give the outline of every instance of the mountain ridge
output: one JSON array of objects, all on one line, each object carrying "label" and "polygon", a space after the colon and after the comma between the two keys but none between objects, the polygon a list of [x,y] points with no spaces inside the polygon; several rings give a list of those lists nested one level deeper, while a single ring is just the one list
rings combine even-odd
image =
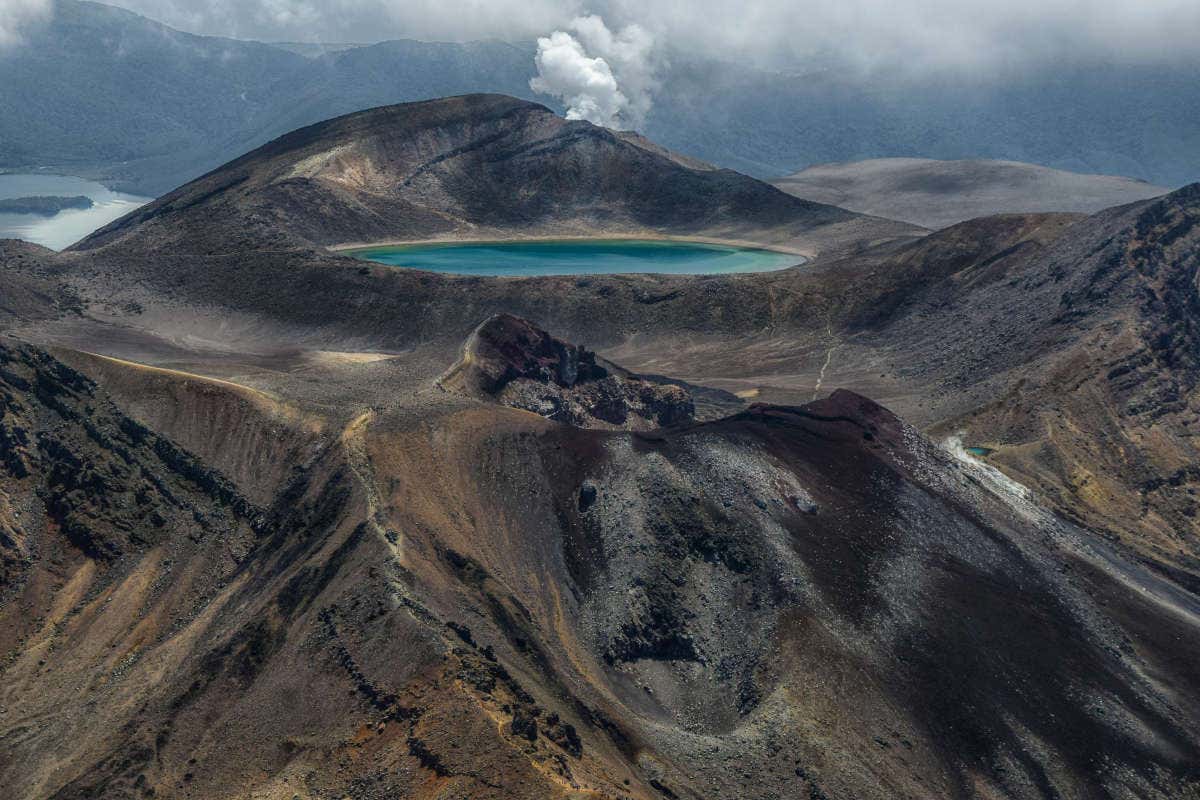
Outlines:
[{"label": "mountain ridge", "polygon": [[[154,575],[147,605],[122,603],[97,627],[97,609],[85,599],[76,616],[27,625],[33,642],[56,641],[49,659],[27,650],[5,666],[9,714],[40,713],[41,734],[17,743],[12,756],[72,733],[57,772],[39,772],[40,758],[6,758],[0,762],[10,786],[42,780],[59,796],[143,796],[148,788],[210,796],[245,787],[244,764],[262,769],[259,788],[292,792],[299,766],[311,792],[353,791],[364,783],[424,798],[452,788],[483,797],[563,797],[584,789],[615,797],[744,796],[747,779],[728,765],[754,758],[763,790],[882,797],[923,787],[965,797],[969,781],[1033,797],[1064,784],[1119,797],[1130,784],[1143,796],[1169,796],[1190,786],[1186,765],[1198,734],[1187,723],[1198,677],[1169,655],[1187,624],[1151,610],[1194,601],[1003,494],[977,466],[956,462],[880,406],[844,390],[802,408],[756,405],[733,417],[651,435],[576,429],[496,406],[448,408],[418,422],[398,408],[356,417],[320,447],[268,508],[253,512],[254,537],[209,536],[219,517],[168,526],[174,540],[109,537],[111,556],[62,551],[64,574],[47,585],[61,607],[82,587],[124,598]],[[6,483],[32,553],[59,546],[53,527],[41,528],[27,480],[54,480],[53,443],[36,431],[77,439],[82,476],[117,468],[113,447],[155,440],[119,415],[89,378],[31,350],[4,350],[3,389],[16,400],[16,431],[33,444],[23,478]],[[875,654],[851,696],[823,681],[793,713],[780,706],[796,680],[851,667],[846,635]],[[111,672],[85,719],[50,708],[31,687],[91,681]],[[791,734],[807,725],[795,713],[826,721],[828,702],[840,702],[835,746],[814,750]],[[934,611],[967,598],[989,623],[985,630]],[[900,560],[922,576],[917,593],[902,591],[885,566]],[[1139,685],[1138,669],[1153,669],[1183,694],[1161,695]],[[265,717],[260,710],[302,685],[307,699]],[[170,455],[188,482],[223,483],[193,470],[186,455]],[[24,393],[18,380],[32,367],[49,403]],[[523,497],[521,535],[506,542],[500,531],[516,531],[510,496]],[[360,754],[338,773],[324,768],[329,752]],[[719,615],[752,611],[753,624],[724,628]],[[1056,749],[1054,765],[1030,754],[1028,740]],[[182,628],[166,628],[167,613],[193,604]],[[614,580],[631,587],[631,605],[606,590]],[[1083,709],[1070,697],[1083,690],[1105,713]],[[116,654],[96,663],[89,652],[116,641]],[[474,519],[443,520],[447,507],[471,509]],[[158,443],[133,458],[177,453]],[[282,760],[262,740],[289,742]],[[1015,762],[1016,770],[992,771],[992,758]],[[50,565],[36,558],[22,568],[39,574]],[[504,467],[471,459],[503,453]],[[629,502],[647,516],[629,527]],[[438,456],[429,450],[427,426],[437,432]],[[1124,570],[1137,577],[1140,592],[1123,585]],[[691,577],[682,587],[667,578],[682,569]],[[726,480],[690,480],[712,469]]]},{"label": "mountain ridge", "polygon": [[1005,213],[1036,213],[1055,212],[1094,213],[1112,207],[1167,194],[1171,189],[1136,180],[1106,175],[1084,175],[1014,161],[982,160],[939,161],[931,159],[891,158],[845,163],[822,164],[772,181],[772,185],[801,197],[866,213],[905,221],[935,229],[971,219]]},{"label": "mountain ridge", "polygon": [[[900,797],[1175,798],[1200,791],[1200,567],[1193,423],[1200,401],[1195,315],[1200,312],[1200,185],[1093,214],[1006,214],[930,232],[813,203],[508,97],[476,96],[369,111],[315,127],[173,192],[69,252],[0,240],[0,444],[0,540],[0,704],[0,782],[33,799],[266,796],[683,799],[777,796],[872,800]],[[534,229],[725,234],[813,249],[800,267],[756,274],[463,277],[367,264],[327,249],[325,242],[473,226],[516,238]]]},{"label": "mountain ridge", "polygon": [[[151,236],[153,246],[260,249],[292,245],[325,246],[350,242],[505,234],[548,235],[657,232],[736,239],[772,237],[784,241],[811,231],[829,230],[840,243],[839,225],[857,239],[921,234],[921,229],[797,199],[747,176],[680,157],[637,136],[616,133],[583,121],[565,121],[543,105],[500,95],[467,95],[371,109],[318,123],[287,134],[170,193],[90,235],[72,248],[80,252],[126,240],[124,248]],[[203,224],[194,230],[184,229],[194,220]]]}]

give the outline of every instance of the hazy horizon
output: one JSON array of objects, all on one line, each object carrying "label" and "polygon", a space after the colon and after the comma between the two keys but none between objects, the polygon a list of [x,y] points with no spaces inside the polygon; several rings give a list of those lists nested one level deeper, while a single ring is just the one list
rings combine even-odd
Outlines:
[{"label": "hazy horizon", "polygon": [[[787,69],[816,62],[869,72],[879,70],[915,72],[951,70],[978,75],[1067,63],[1167,64],[1200,61],[1200,4],[1183,0],[1150,0],[1135,5],[1114,0],[1060,0],[958,3],[947,0],[845,0],[836,4],[760,0],[734,5],[716,0],[682,4],[674,0],[610,0],[554,2],[547,0],[475,0],[452,8],[427,0],[400,4],[378,0],[299,0],[217,0],[201,4],[176,0],[112,0],[104,4],[119,6],[188,33],[272,42],[331,43],[371,43],[403,38],[458,42],[482,39],[530,41],[568,27],[575,18],[596,15],[615,31],[636,24],[666,50],[702,48],[709,54],[748,64]],[[0,0],[0,44],[19,42],[23,30],[52,17],[56,0]]]},{"label": "hazy horizon", "polygon": [[[977,3],[967,8],[937,0],[903,0],[898,6],[867,0],[802,7],[766,0],[735,7],[711,1],[685,7],[667,0],[548,3],[472,2],[452,15],[428,2],[409,4],[324,0],[185,3],[175,0],[0,0],[0,61],[9,79],[0,83],[0,103],[12,112],[0,124],[0,167],[75,170],[140,194],[160,193],[294,128],[364,108],[456,94],[492,91],[541,102],[565,116],[620,130],[636,130],[670,149],[761,178],[779,177],[815,164],[898,156],[943,159],[1009,159],[1078,172],[1131,176],[1169,187],[1195,181],[1200,122],[1186,109],[1195,107],[1200,79],[1200,44],[1187,34],[1200,26],[1200,5],[1159,0],[1131,9],[1115,2]],[[253,42],[297,42],[298,46],[263,47]]]}]

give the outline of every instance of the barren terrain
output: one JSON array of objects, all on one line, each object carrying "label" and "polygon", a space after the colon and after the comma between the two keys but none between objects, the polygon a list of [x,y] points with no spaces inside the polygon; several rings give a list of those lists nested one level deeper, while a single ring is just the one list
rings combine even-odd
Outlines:
[{"label": "barren terrain", "polygon": [[[472,96],[367,111],[297,131],[161,198],[61,254],[17,242],[0,242],[0,640],[0,782],[21,797],[610,798],[1179,798],[1200,792],[1200,548],[1196,518],[1200,186],[1093,214],[1010,213],[929,231],[808,201],[508,97]],[[354,242],[447,236],[708,236],[797,249],[813,261],[781,272],[742,275],[465,278],[364,264],[329,248]]]}]

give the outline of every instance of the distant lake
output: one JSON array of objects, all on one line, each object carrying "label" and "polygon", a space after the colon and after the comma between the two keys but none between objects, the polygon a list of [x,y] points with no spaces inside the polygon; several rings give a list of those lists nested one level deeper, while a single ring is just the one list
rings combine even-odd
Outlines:
[{"label": "distant lake", "polygon": [[0,174],[0,199],[33,196],[87,196],[95,203],[91,209],[68,209],[50,217],[36,215],[0,213],[0,238],[17,238],[31,241],[56,250],[60,250],[76,242],[92,232],[153,199],[116,192],[98,183],[75,177],[44,174]]},{"label": "distant lake", "polygon": [[651,240],[598,240],[525,241],[420,244],[369,248],[349,251],[355,257],[392,266],[466,275],[495,276],[529,276],[636,273],[706,274],[772,271],[803,263],[804,257],[770,250],[690,242]]}]

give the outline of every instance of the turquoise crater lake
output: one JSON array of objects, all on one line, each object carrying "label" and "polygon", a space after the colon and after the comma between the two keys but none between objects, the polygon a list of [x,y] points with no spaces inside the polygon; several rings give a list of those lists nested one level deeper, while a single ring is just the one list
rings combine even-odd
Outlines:
[{"label": "turquoise crater lake", "polygon": [[705,243],[659,240],[559,240],[553,241],[461,242],[370,247],[348,251],[354,257],[392,266],[466,275],[489,276],[532,276],[637,273],[698,274],[740,273],[776,270],[803,263],[805,257],[776,251]]}]

